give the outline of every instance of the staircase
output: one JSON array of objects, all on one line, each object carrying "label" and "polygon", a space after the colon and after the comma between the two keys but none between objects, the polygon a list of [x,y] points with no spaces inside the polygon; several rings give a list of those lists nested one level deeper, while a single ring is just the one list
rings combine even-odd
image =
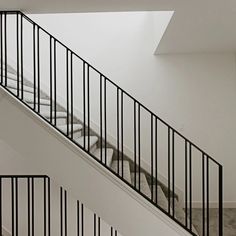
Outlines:
[{"label": "staircase", "polygon": [[[144,201],[148,201],[193,235],[209,235],[209,208],[210,198],[209,165],[214,164],[218,178],[218,185],[219,235],[223,236],[222,219],[222,166],[207,154],[126,92],[83,59],[22,13],[18,11],[10,12],[5,11],[1,13],[0,31],[1,61],[0,78],[1,86],[62,134],[97,161],[101,165],[115,175],[143,197]],[[201,186],[197,186],[202,192],[202,209],[203,219],[201,232],[197,232],[192,220],[193,170],[193,158],[199,159],[202,165],[199,171]],[[47,35],[49,48],[49,88],[46,92],[41,86],[40,63],[40,35]],[[165,181],[159,179],[158,160],[158,128],[160,124],[165,127],[167,164]],[[134,146],[132,155],[125,150],[124,124],[124,106],[128,98],[132,103],[132,131]],[[65,51],[65,105],[58,101],[58,92],[57,65],[58,58],[57,49],[60,45]],[[33,58],[32,75],[27,75],[25,67],[23,43],[24,42],[23,31],[26,24],[32,27],[32,52]],[[184,198],[181,204],[180,197],[176,190],[176,171],[175,166],[177,159],[177,139],[182,139],[183,157],[184,187],[182,191]],[[150,141],[146,140],[150,148],[150,164],[149,169],[142,165],[141,150],[145,145],[141,141],[141,127],[143,113],[147,114],[149,118],[145,125],[150,128]],[[74,107],[75,100],[73,95],[75,91],[74,86],[76,79],[74,73],[74,60],[79,60],[81,64],[82,106],[82,116],[76,114]],[[99,117],[97,120],[98,130],[92,125],[91,110],[91,93],[92,73],[96,73],[99,86]],[[107,128],[109,118],[107,114],[109,110],[108,97],[110,86],[114,89],[115,93],[112,99],[116,99],[116,115],[114,122],[117,131],[116,144],[111,140]],[[8,26],[8,18],[13,16],[16,23],[16,40],[15,65],[8,63],[10,56],[8,42],[7,33],[10,29],[10,23]],[[194,157],[194,151],[200,152],[200,156]]]}]

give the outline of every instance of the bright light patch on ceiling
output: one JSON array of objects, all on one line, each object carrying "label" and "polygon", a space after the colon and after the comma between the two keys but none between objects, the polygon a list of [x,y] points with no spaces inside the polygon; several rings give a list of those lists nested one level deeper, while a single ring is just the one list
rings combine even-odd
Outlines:
[{"label": "bright light patch on ceiling", "polygon": [[155,44],[155,48],[154,50],[156,53],[156,51],[161,40],[162,39],[165,32],[173,16],[174,12],[175,11],[158,11],[156,12],[152,12],[153,16],[153,28]]}]

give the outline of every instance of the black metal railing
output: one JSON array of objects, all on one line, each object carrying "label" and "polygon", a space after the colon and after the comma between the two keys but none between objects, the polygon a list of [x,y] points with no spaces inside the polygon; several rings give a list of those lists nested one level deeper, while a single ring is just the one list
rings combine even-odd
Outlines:
[{"label": "black metal railing", "polygon": [[[117,235],[117,230],[105,224],[97,214],[92,212],[87,208],[79,200],[75,200],[64,188],[52,183],[49,177],[44,175],[0,175],[0,234],[5,236],[4,231],[13,236],[24,235],[37,235],[41,234],[47,236],[53,235],[56,232],[63,236],[74,234],[78,236],[88,235],[90,231],[94,236],[107,235]],[[68,224],[70,227],[68,230]]]},{"label": "black metal railing", "polygon": [[[222,210],[223,206],[223,182],[222,165],[175,129],[111,80],[28,17],[19,11],[1,11],[0,15],[1,85],[15,96],[68,139],[82,149],[146,199],[193,235],[197,235],[192,228],[193,222],[193,209],[197,203],[202,212],[202,230],[198,234],[210,236],[210,213],[211,202],[218,211],[218,235],[223,236]],[[8,89],[8,58],[13,58],[16,62],[16,75],[17,87],[15,93]],[[185,219],[181,221],[176,215],[176,201],[179,191],[183,193],[183,207],[185,211]],[[168,201],[167,209],[162,208],[159,203],[158,188],[159,183],[165,185],[167,190],[165,193]],[[145,173],[151,187],[151,195],[146,194],[142,189],[141,173]],[[117,172],[108,165],[108,148],[113,148],[114,157],[117,161]],[[126,179],[124,167],[126,159],[132,163],[131,169],[134,173],[134,178],[130,181]],[[49,111],[47,115],[41,110],[45,107],[42,100],[46,96],[40,92],[44,82],[47,86],[46,97],[49,101]],[[24,88],[29,82],[33,87],[33,103],[29,106]],[[60,130],[59,113],[61,107],[65,107],[66,131]],[[92,139],[93,134],[99,137],[98,145],[100,149],[100,156],[95,156]],[[81,124],[83,128],[82,134],[83,138],[79,140],[74,135],[74,128],[76,123]],[[32,75],[32,79],[26,78],[26,66]],[[165,180],[159,178],[161,173]],[[15,36],[9,38],[9,33]]]}]

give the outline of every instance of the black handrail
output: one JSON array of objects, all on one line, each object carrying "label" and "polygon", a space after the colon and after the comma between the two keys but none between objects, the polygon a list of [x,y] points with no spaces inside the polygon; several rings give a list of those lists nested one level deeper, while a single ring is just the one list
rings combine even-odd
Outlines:
[{"label": "black handrail", "polygon": [[[5,69],[5,74],[3,74],[3,60],[1,59],[1,86],[8,90],[11,94],[19,99],[28,107],[35,112],[43,119],[91,156],[102,165],[113,173],[140,194],[146,199],[183,227],[189,232],[195,235],[192,228],[192,210],[193,206],[192,202],[193,194],[193,167],[192,160],[198,159],[194,155],[193,151],[197,151],[201,153],[202,170],[202,176],[198,177],[202,180],[202,196],[203,226],[202,235],[209,231],[209,206],[210,198],[209,193],[210,186],[209,181],[209,165],[214,164],[218,169],[219,183],[218,187],[219,231],[219,236],[223,235],[223,220],[222,216],[223,200],[223,184],[222,165],[196,145],[141,103],[85,60],[28,17],[19,11],[0,11],[1,20],[0,25],[1,36],[0,40],[1,56],[4,60],[5,64],[5,68],[7,68],[8,49],[7,42],[7,14],[16,15],[17,71],[17,94],[12,93],[7,86],[7,69]],[[23,18],[28,23],[32,25],[33,32],[32,36],[33,40],[33,77],[34,97],[33,108],[26,103],[24,99],[24,75],[23,24]],[[49,38],[50,60],[50,82],[49,86],[50,112],[49,119],[45,118],[40,111],[41,106],[40,101],[40,86],[41,82],[40,67],[40,42],[39,38],[41,34],[46,34]],[[124,114],[124,98],[130,99],[133,104],[133,119],[134,155],[133,159],[134,165],[134,183],[131,183],[124,178],[124,158],[127,158],[124,152]],[[159,206],[157,198],[157,186],[159,182],[158,177],[158,128],[159,124],[163,124],[167,131],[167,180],[168,184],[167,189],[168,209],[163,209]],[[65,49],[66,53],[65,55],[66,61],[65,69],[66,73],[66,132],[62,132],[58,127],[57,122],[57,59],[58,61],[57,49],[59,45]],[[99,91],[100,97],[99,102],[100,110],[99,117],[100,159],[96,158],[90,148],[91,141],[90,136],[94,133],[91,129],[90,111],[91,107],[90,94],[91,79],[90,75],[91,70],[99,75]],[[151,159],[150,173],[146,173],[150,176],[151,186],[151,197],[144,194],[141,189],[141,172],[146,170],[142,167],[141,158],[142,145],[141,138],[141,112],[147,113],[150,118],[150,122],[147,126],[151,127],[150,135]],[[73,62],[75,58],[82,62],[82,81],[83,117],[81,122],[83,126],[83,144],[76,142],[73,136],[74,125],[74,99],[73,95],[74,87],[74,78],[73,74],[74,70]],[[176,181],[176,169],[175,165],[177,156],[176,154],[177,138],[183,139],[184,147],[184,176],[185,218],[185,222],[180,222],[176,217],[175,211]],[[117,116],[115,121],[117,133],[116,142],[116,148],[108,143],[107,126],[108,119],[107,114],[109,107],[107,107],[107,96],[108,84],[114,87],[116,91],[116,110]],[[112,170],[107,164],[107,147],[112,147],[115,152],[117,160],[117,171]],[[155,200],[154,198],[154,192],[156,195]],[[105,150],[103,154],[102,147]]]},{"label": "black handrail", "polygon": [[[28,235],[34,235],[36,230],[35,223],[38,225],[42,224],[44,236],[51,236],[52,229],[54,232],[58,226],[60,229],[60,235],[68,236],[68,228],[67,226],[72,224],[76,230],[76,235],[80,236],[84,236],[86,227],[86,222],[88,220],[85,216],[88,210],[79,200],[69,200],[67,191],[61,186],[59,189],[58,193],[51,190],[52,182],[50,178],[46,175],[0,175],[0,232],[3,236],[3,222],[9,221],[9,217],[7,211],[2,209],[4,205],[10,207],[11,213],[11,229],[6,229],[11,231],[12,236],[19,236],[19,230],[26,228]],[[89,225],[89,227],[93,227],[94,236],[99,235],[105,235],[101,229],[105,225],[101,222],[101,218],[95,213],[93,213],[93,224]],[[68,216],[68,204],[73,204],[76,209],[76,218],[75,220]],[[59,213],[60,222],[51,225],[51,215],[54,214],[54,215]],[[58,209],[51,207],[51,202],[58,197],[54,194],[59,194],[59,203]],[[117,236],[117,231],[111,225],[111,236],[113,235],[113,231]],[[36,197],[36,194],[43,196],[42,200]],[[21,225],[24,221],[21,219],[27,219],[26,225]],[[2,197],[5,195],[10,193],[10,198]],[[25,192],[25,185],[26,187],[26,196],[21,193]],[[26,206],[26,212],[21,210]],[[54,190],[57,184],[54,184]],[[43,212],[43,214],[38,214],[39,212]],[[35,184],[37,180],[37,185]],[[34,220],[37,219],[37,222]],[[89,222],[91,222],[90,218]]]}]

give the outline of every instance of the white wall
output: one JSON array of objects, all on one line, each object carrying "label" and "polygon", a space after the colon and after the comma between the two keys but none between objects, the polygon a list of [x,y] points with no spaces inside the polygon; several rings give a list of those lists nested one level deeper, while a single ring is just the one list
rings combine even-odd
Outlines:
[{"label": "white wall", "polygon": [[[234,124],[236,113],[234,109],[235,105],[235,89],[236,85],[235,58],[234,53],[208,54],[185,54],[158,56],[153,55],[158,36],[157,23],[155,13],[114,13],[47,15],[29,15],[33,19],[97,68],[136,98],[148,107],[195,143],[205,150],[224,166],[225,188],[224,200],[228,203],[236,202],[236,190],[231,187],[232,179],[236,179],[233,169],[236,163],[234,157],[235,129]],[[150,164],[150,150],[149,141],[150,137],[148,127],[142,127],[142,158]],[[133,131],[130,125],[131,120],[126,120],[124,125],[127,138],[124,144],[133,151]],[[159,154],[159,168],[164,176],[166,175],[166,151],[163,147]],[[115,91],[113,91],[113,97],[109,96],[110,113],[108,113],[108,120],[113,121],[116,114],[114,106],[115,98]],[[196,157],[194,177],[193,182],[197,186],[199,182],[199,164],[200,158]],[[181,166],[177,166],[177,186],[183,188],[183,172]],[[115,124],[110,122],[108,129],[111,135],[116,136]],[[200,200],[200,191],[193,194],[196,202]],[[81,94],[78,93],[77,105],[81,109]],[[166,25],[171,13],[163,13]],[[91,112],[97,117],[98,111],[95,104]],[[166,131],[164,130],[159,134],[166,141]],[[92,100],[97,102],[97,92],[93,92]],[[125,114],[130,114],[131,104],[125,109]],[[212,188],[212,201],[216,201],[214,189]],[[44,57],[45,64],[49,57]],[[96,81],[94,76],[94,84],[99,85]],[[65,77],[62,71],[61,78]],[[60,91],[63,96],[65,91]],[[64,80],[61,80],[63,84],[64,89]],[[149,118],[145,117],[143,121]]]},{"label": "white wall", "polygon": [[[36,166],[32,165],[15,150],[4,141],[0,139],[0,167],[1,175],[36,175],[41,173]],[[28,231],[27,210],[27,178],[18,178],[18,229],[18,236],[27,235]],[[42,235],[44,229],[43,212],[44,201],[43,196],[43,178],[34,178],[34,215],[35,219],[34,232],[35,235]],[[61,185],[50,179],[50,196],[51,200],[50,204],[51,206],[50,210],[51,232],[52,235],[60,235],[60,189]],[[12,235],[11,196],[11,178],[2,178],[2,207],[3,225],[4,229]],[[69,235],[77,235],[77,200],[70,191],[67,191],[67,231]],[[94,212],[84,206],[84,235],[92,235],[94,227]],[[101,235],[110,235],[110,226],[101,219]],[[63,190],[63,213],[64,211],[64,188]],[[30,199],[30,209],[32,209],[32,203]],[[80,203],[80,218],[81,216],[81,201]],[[81,229],[81,219],[80,221],[80,231]],[[48,193],[46,193],[46,197],[48,197]],[[63,227],[64,229],[64,222]]]}]

